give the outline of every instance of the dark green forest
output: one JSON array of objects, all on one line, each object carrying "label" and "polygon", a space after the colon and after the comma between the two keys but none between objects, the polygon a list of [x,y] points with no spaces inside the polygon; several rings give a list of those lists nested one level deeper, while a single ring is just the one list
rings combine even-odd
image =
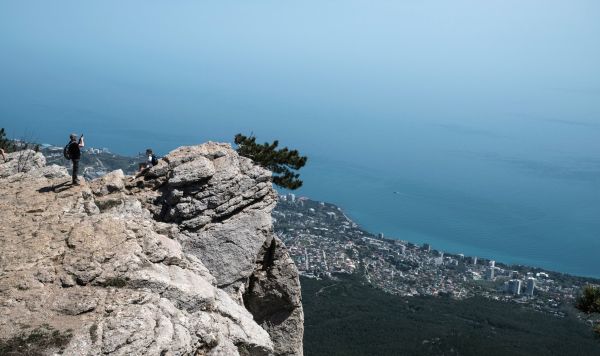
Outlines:
[{"label": "dark green forest", "polygon": [[559,318],[524,308],[518,305],[494,301],[483,298],[474,298],[458,301],[447,298],[420,297],[406,298],[387,294],[366,284],[357,276],[340,276],[338,280],[320,280],[301,278],[303,301],[305,316],[305,330],[304,349],[307,356],[332,355],[483,355],[487,356],[504,355],[600,355],[600,339],[582,322],[570,317]]}]

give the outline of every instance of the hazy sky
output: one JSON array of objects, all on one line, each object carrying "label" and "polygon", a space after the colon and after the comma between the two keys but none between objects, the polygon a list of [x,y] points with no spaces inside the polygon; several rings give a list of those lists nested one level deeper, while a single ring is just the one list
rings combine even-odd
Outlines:
[{"label": "hazy sky", "polygon": [[[600,129],[600,1],[584,1],[415,1],[175,1],[5,1],[0,2],[0,120],[16,134],[27,129],[57,139],[58,132],[37,129],[40,120],[55,120],[60,131],[85,130],[103,120],[120,130],[143,130],[143,120],[152,128],[164,127],[167,141],[179,140],[228,139],[237,131],[253,131],[266,139],[278,136],[299,145],[310,140],[310,147],[320,148],[323,140],[332,135],[339,135],[345,145],[369,135],[368,140],[392,140],[409,123],[434,123],[451,130],[474,134],[510,135],[539,126],[548,126],[546,135],[559,136],[568,124]],[[566,138],[579,149],[597,149],[586,136],[581,141]],[[555,140],[526,136],[547,148]]]},{"label": "hazy sky", "polygon": [[[11,135],[32,137],[48,143],[63,144],[70,132],[86,133],[88,145],[130,154],[150,146],[162,154],[182,144],[196,144],[207,140],[230,141],[237,132],[257,134],[259,141],[278,139],[312,157],[303,172],[306,184],[301,193],[340,203],[369,227],[398,235],[414,233],[408,237],[448,244],[444,248],[479,247],[484,255],[505,254],[520,262],[517,251],[525,249],[542,265],[557,261],[566,250],[545,251],[538,247],[560,238],[575,241],[573,255],[565,257],[564,270],[600,275],[576,261],[593,258],[592,251],[600,250],[598,239],[600,199],[600,0],[509,0],[311,1],[45,1],[1,0],[0,5],[0,127],[6,127]],[[493,241],[513,235],[528,246],[494,245]],[[406,198],[400,201],[389,193],[400,189]],[[367,208],[379,203],[381,210]]]}]

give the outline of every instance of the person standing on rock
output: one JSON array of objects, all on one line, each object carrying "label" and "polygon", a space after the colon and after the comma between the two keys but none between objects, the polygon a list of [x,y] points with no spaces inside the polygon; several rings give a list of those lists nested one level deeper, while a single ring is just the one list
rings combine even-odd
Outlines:
[{"label": "person standing on rock", "polygon": [[79,185],[80,183],[78,178],[79,162],[81,156],[81,152],[80,148],[85,146],[84,141],[84,137],[85,136],[81,135],[78,141],[77,139],[77,135],[73,133],[70,136],[70,141],[67,148],[69,157],[72,162],[73,169],[72,174],[72,181],[73,185]]}]

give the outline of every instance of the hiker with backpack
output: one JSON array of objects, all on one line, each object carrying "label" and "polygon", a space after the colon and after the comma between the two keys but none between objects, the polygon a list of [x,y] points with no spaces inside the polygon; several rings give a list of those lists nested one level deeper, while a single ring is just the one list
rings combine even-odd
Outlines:
[{"label": "hiker with backpack", "polygon": [[63,153],[65,158],[71,160],[73,169],[72,172],[72,185],[79,185],[80,183],[78,178],[79,162],[81,156],[81,152],[80,148],[85,146],[84,142],[84,138],[83,133],[77,141],[77,135],[73,133],[70,136],[70,140],[68,144],[64,147]]},{"label": "hiker with backpack", "polygon": [[147,158],[145,162],[139,164],[138,171],[138,172],[142,172],[143,170],[148,169],[158,164],[158,159],[155,154],[154,154],[152,149],[148,148],[145,155]]},{"label": "hiker with backpack", "polygon": [[159,162],[158,158],[156,156],[153,152],[152,149],[148,148],[145,155],[147,157],[146,161],[139,164],[138,171],[135,176],[131,178],[131,182],[132,181],[146,174],[150,168],[158,164]]}]

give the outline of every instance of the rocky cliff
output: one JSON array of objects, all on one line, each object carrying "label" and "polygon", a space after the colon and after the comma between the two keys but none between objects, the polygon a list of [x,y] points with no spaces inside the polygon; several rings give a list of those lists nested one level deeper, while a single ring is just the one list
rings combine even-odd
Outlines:
[{"label": "rocky cliff", "polygon": [[297,271],[284,246],[273,233],[270,214],[276,202],[276,193],[270,184],[270,173],[240,156],[226,144],[208,143],[203,145],[177,148],[140,178],[127,177],[119,170],[81,186],[70,186],[68,172],[60,166],[46,166],[42,154],[35,154],[23,165],[13,153],[0,169],[0,353],[52,354],[58,352],[69,355],[302,355],[303,315]]}]

